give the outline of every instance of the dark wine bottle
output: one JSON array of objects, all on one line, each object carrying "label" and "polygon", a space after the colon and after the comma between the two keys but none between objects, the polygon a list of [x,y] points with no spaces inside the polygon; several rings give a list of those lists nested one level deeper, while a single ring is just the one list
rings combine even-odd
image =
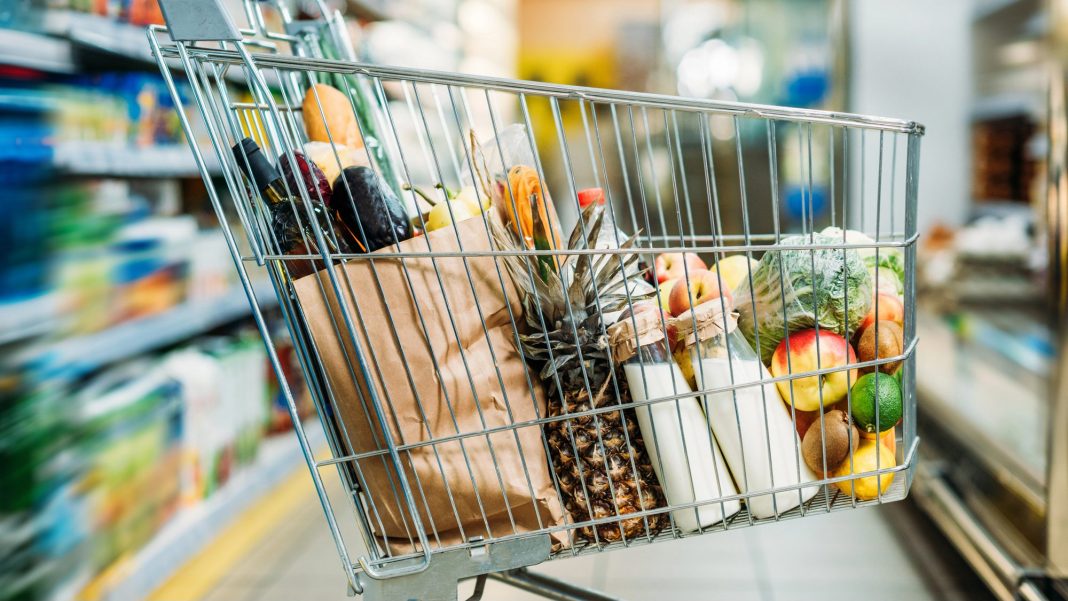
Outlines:
[{"label": "dark wine bottle", "polygon": [[[329,253],[351,253],[353,246],[347,232],[339,226],[332,211],[316,199],[311,199],[310,215],[298,190],[287,190],[282,174],[270,161],[253,139],[246,138],[232,148],[237,163],[252,185],[258,189],[267,205],[271,230],[277,250],[280,254],[317,255],[321,253],[315,234],[317,228],[320,232]],[[289,275],[293,280],[321,269],[321,260],[287,260],[284,261]]]},{"label": "dark wine bottle", "polygon": [[[268,217],[276,251],[280,254],[320,254],[313,228],[318,227],[330,253],[350,253],[352,236],[337,226],[340,222],[333,212],[316,199],[311,199],[311,214],[314,224],[308,217],[305,205],[298,190],[287,190],[281,173],[271,163],[253,139],[246,138],[232,148],[235,159],[249,182],[260,191],[269,211]],[[310,329],[299,308],[301,304],[292,283],[296,279],[317,272],[322,266],[322,259],[302,260],[290,258],[273,262],[272,266],[283,280],[289,304],[294,310],[290,333],[305,349],[306,384],[315,390],[321,400],[329,398],[326,375],[316,355]],[[326,401],[322,408],[328,413],[323,417],[325,426],[333,430],[335,440],[344,440],[337,418],[330,403]],[[351,465],[347,465],[351,482],[358,483],[357,476]],[[348,454],[352,450],[344,449],[342,453]]]}]

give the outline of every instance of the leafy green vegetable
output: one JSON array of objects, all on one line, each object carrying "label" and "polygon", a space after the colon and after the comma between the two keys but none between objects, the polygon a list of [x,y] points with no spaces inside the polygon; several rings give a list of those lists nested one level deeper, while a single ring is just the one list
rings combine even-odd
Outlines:
[{"label": "leafy green vegetable", "polygon": [[[752,276],[752,288],[744,281],[733,293],[741,332],[759,353],[766,364],[779,343],[789,332],[816,326],[846,336],[853,333],[870,309],[873,296],[871,277],[859,253],[853,249],[802,249],[765,252]],[[782,239],[781,245],[822,245],[841,244],[841,239],[821,234],[792,236]]]},{"label": "leafy green vegetable", "polygon": [[868,267],[874,287],[876,280],[876,271],[878,271],[878,284],[881,289],[888,290],[893,289],[897,295],[903,294],[904,289],[905,267],[901,250],[897,248],[884,248],[879,250],[878,261],[874,254],[864,257],[864,262]]}]

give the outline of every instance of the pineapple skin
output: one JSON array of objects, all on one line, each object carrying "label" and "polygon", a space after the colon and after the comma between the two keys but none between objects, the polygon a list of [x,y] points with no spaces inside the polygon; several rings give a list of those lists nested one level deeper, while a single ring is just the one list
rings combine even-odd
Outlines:
[{"label": "pineapple skin", "polygon": [[[504,262],[523,300],[526,331],[518,333],[518,342],[528,364],[537,370],[548,394],[547,411],[550,418],[596,409],[627,404],[631,401],[625,378],[613,377],[610,351],[601,312],[633,299],[626,291],[628,269],[639,261],[635,253],[623,259],[582,254],[565,257],[558,269],[543,270],[539,260],[523,255],[507,256]],[[666,507],[666,503],[641,436],[633,409],[563,418],[543,424],[543,433],[549,452],[549,460],[559,486],[562,504],[574,523],[602,519],[609,520],[602,524],[572,528],[576,540],[602,544],[656,535],[671,523],[667,511],[644,517],[625,517],[636,512]],[[570,237],[566,248],[593,248],[603,222],[604,208],[594,202],[585,208]],[[521,248],[513,233],[496,225],[494,236],[503,250]],[[620,245],[621,250],[632,246],[634,237]]]},{"label": "pineapple skin", "polygon": [[[576,528],[576,539],[589,542],[608,543],[656,535],[667,526],[669,521],[666,513],[634,518],[622,517],[632,513],[664,507],[665,500],[631,409],[570,418],[545,424],[544,432],[550,451],[550,460],[558,478],[565,508],[575,522],[615,517],[621,517],[603,524]],[[550,395],[548,410],[550,418],[617,404],[615,389],[608,373],[609,364],[594,360],[586,361],[593,399],[583,383],[581,373],[561,378],[561,382],[578,380],[578,384],[559,394]],[[623,378],[616,378],[622,403],[630,403],[630,395]]]}]

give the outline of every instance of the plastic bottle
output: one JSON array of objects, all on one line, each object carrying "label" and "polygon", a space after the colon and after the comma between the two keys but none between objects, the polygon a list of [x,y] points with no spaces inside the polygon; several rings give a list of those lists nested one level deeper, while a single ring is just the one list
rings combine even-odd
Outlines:
[{"label": "plastic bottle", "polygon": [[[621,243],[625,242],[630,236],[616,227],[612,209],[605,209],[602,224],[596,240],[596,248],[603,249],[617,249]],[[641,268],[637,264],[628,271],[628,285],[631,295],[652,294],[656,290],[640,276]],[[577,197],[580,208],[584,208],[595,202],[604,205],[606,201],[604,192],[600,187],[578,190]]]}]

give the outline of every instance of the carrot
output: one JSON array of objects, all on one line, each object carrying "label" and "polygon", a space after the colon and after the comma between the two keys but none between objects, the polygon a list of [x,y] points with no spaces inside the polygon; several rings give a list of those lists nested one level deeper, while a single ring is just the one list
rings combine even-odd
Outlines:
[{"label": "carrot", "polygon": [[[536,248],[536,238],[547,238],[549,249],[559,249],[561,240],[555,213],[551,200],[543,189],[540,179],[535,169],[525,165],[515,165],[508,171],[508,183],[511,193],[510,197],[506,194],[502,199],[507,220],[514,232],[529,250]],[[550,231],[535,231],[534,209],[531,205],[536,205],[541,228],[546,228]],[[555,256],[553,262],[558,263]]]}]

